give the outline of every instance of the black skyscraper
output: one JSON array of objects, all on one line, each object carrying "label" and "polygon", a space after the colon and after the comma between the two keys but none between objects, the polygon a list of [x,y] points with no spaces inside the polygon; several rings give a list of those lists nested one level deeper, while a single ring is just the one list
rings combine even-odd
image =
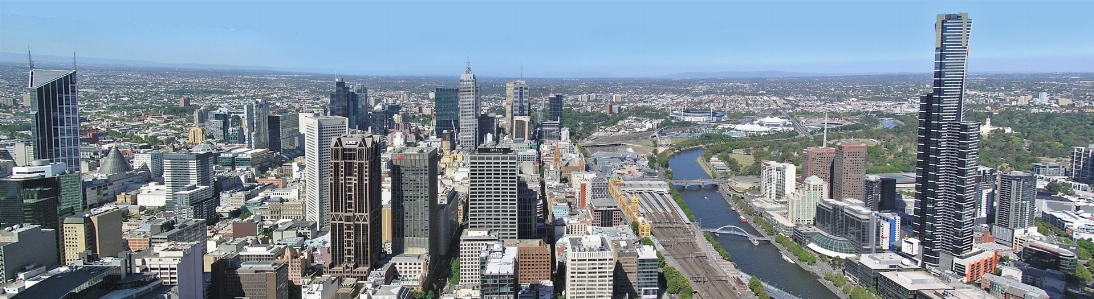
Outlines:
[{"label": "black skyscraper", "polygon": [[[348,88],[342,78],[337,78],[335,84],[335,92],[330,94],[329,101],[330,116],[339,116],[348,118],[348,129],[367,130],[367,113],[368,109],[367,96],[367,89],[360,85],[355,86],[353,90],[349,87]],[[363,91],[365,94],[358,93]]]},{"label": "black skyscraper", "polygon": [[459,113],[459,101],[458,94],[459,90],[455,88],[437,88],[434,93],[435,105],[435,134],[440,137],[446,130],[452,135],[459,127],[460,118]]},{"label": "black skyscraper", "polygon": [[560,121],[558,122],[562,124],[563,103],[564,95],[560,94],[551,94],[548,98],[548,105],[549,111],[548,120]]}]

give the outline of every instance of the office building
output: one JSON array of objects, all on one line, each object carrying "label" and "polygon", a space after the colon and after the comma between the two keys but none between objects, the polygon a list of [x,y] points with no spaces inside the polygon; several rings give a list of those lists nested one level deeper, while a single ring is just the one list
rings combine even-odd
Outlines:
[{"label": "office building", "polygon": [[342,78],[337,78],[335,82],[335,91],[329,95],[328,107],[330,116],[342,117],[346,119],[346,125],[348,129],[364,130],[368,130],[368,112],[371,107],[367,101],[367,90],[365,87],[358,85],[352,88],[346,85]]},{"label": "office building", "polygon": [[472,72],[468,61],[465,73],[460,77],[458,94],[459,104],[459,116],[458,147],[460,149],[469,152],[478,147],[480,141],[476,139],[479,135],[478,124],[478,120],[480,113],[480,99],[479,88],[475,76]]},{"label": "office building", "polygon": [[866,145],[856,140],[843,140],[836,147],[836,154],[833,160],[832,168],[831,197],[836,199],[851,198],[860,200],[864,200],[866,160],[866,153],[867,149]]},{"label": "office building", "polygon": [[282,136],[281,138],[282,131],[281,127],[282,119],[285,115],[268,115],[265,121],[266,121],[268,130],[268,134],[267,138],[269,142],[269,146],[266,148],[273,152],[282,152]]},{"label": "office building", "polygon": [[510,125],[510,133],[513,139],[517,139],[530,140],[532,137],[532,131],[535,126],[532,122],[530,116],[514,116],[512,121]]},{"label": "office building", "polygon": [[877,288],[878,295],[882,298],[891,299],[908,299],[923,298],[916,295],[921,292],[925,293],[938,290],[949,290],[954,288],[944,283],[940,279],[926,272],[920,271],[891,271],[879,273]]},{"label": "office building", "polygon": [[808,147],[803,154],[803,167],[802,176],[805,177],[816,176],[822,180],[828,185],[831,181],[832,165],[835,158],[836,152],[835,148],[823,147]]},{"label": "office building", "polygon": [[[531,109],[530,104],[530,99],[529,88],[527,84],[524,80],[513,81],[506,84],[506,115],[508,127],[511,136],[518,135],[515,124],[517,116],[530,116]],[[525,121],[521,129],[527,129],[527,122]]]},{"label": "office building", "polygon": [[934,82],[932,94],[921,96],[917,144],[915,221],[912,228],[921,240],[924,264],[929,267],[953,264],[948,260],[972,250],[978,177],[979,122],[963,120],[963,101],[968,43],[972,22],[966,14],[939,14],[936,25]]},{"label": "office building", "polygon": [[58,258],[57,231],[53,229],[44,229],[37,225],[21,225],[0,230],[0,276],[0,280],[9,281],[17,278],[17,274],[38,267],[52,268],[57,265]]},{"label": "office building", "polygon": [[882,195],[882,177],[875,175],[865,175],[863,199],[865,206],[874,211],[880,211],[880,207]]},{"label": "office building", "polygon": [[898,195],[902,200],[902,195],[897,194],[896,187],[897,183],[895,178],[883,177],[880,182],[880,202],[878,206],[878,211],[892,211],[897,209],[897,205]]},{"label": "office building", "polygon": [[881,253],[863,254],[856,258],[846,259],[847,263],[845,269],[847,276],[856,280],[859,285],[867,288],[876,290],[878,286],[879,274],[885,272],[915,271],[920,269],[918,266],[896,253],[890,252]]},{"label": "office building", "polygon": [[835,200],[831,199],[824,199],[818,203],[816,210],[815,226],[823,232],[813,238],[813,243],[825,249],[842,254],[847,254],[851,255],[869,253],[877,244],[877,230],[875,225],[873,213],[865,208],[860,200],[852,199]]},{"label": "office building", "polygon": [[94,253],[101,257],[120,257],[120,253],[124,251],[122,236],[122,215],[128,211],[124,209],[110,208],[97,208],[89,212],[67,217],[62,225],[63,235],[63,246],[66,265],[80,259],[81,254],[87,252]]},{"label": "office building", "polygon": [[1043,289],[1030,285],[1024,284],[1020,281],[1005,277],[989,274],[985,274],[980,281],[980,288],[988,291],[988,293],[998,298],[1049,299],[1049,295]]},{"label": "office building", "polygon": [[147,168],[151,173],[151,177],[154,179],[163,177],[163,166],[164,158],[163,160],[164,151],[154,150],[152,151],[147,151],[134,153],[133,165],[133,169],[139,169],[143,166]]},{"label": "office building", "polygon": [[257,149],[268,149],[270,141],[269,136],[268,116],[270,111],[268,103],[263,99],[259,99],[253,101],[245,106],[245,124],[246,144],[248,148]]},{"label": "office building", "polygon": [[1032,174],[1018,171],[1013,171],[1002,175],[997,200],[997,208],[995,221],[995,225],[1006,227],[1012,229],[1023,229],[1029,227],[1034,226],[1034,218],[1037,216],[1035,207],[1036,181]]},{"label": "office building", "polygon": [[261,262],[243,262],[236,271],[245,297],[253,299],[289,299],[289,289],[288,266],[284,263],[263,261]]},{"label": "office building", "polygon": [[517,252],[517,257],[516,261],[518,278],[517,282],[522,285],[537,283],[541,281],[547,281],[551,280],[552,266],[552,255],[549,245],[541,239],[523,239],[521,240],[507,240],[503,242],[506,247],[515,247]]},{"label": "office building", "polygon": [[439,238],[437,224],[439,224],[437,199],[438,191],[438,170],[439,160],[436,149],[425,147],[413,147],[409,148],[398,148],[391,152],[392,205],[395,210],[392,223],[394,227],[392,246],[392,254],[420,254],[425,253],[436,254],[437,242]]},{"label": "office building", "polygon": [[501,239],[518,239],[518,164],[517,157],[509,148],[482,148],[469,155],[470,167],[469,177],[468,206],[469,228],[479,228],[495,230]]},{"label": "office building", "polygon": [[761,192],[764,198],[774,201],[786,201],[791,194],[795,191],[795,186],[796,166],[788,163],[781,163],[770,161],[763,161],[761,164]]},{"label": "office building", "polygon": [[305,219],[309,221],[315,221],[321,231],[328,231],[330,222],[330,170],[331,148],[332,140],[347,133],[346,117],[337,116],[313,116],[304,118],[304,124],[305,144],[304,148],[306,165],[305,172],[305,202],[306,212]]},{"label": "office building", "polygon": [[203,298],[205,293],[205,286],[202,276],[204,264],[203,265],[204,242],[171,242],[154,246],[151,256],[143,258],[142,262],[148,273],[156,274],[162,279],[164,285],[173,285],[177,287],[180,298]]},{"label": "office building", "polygon": [[818,176],[810,176],[803,181],[794,194],[788,201],[788,220],[797,225],[812,225],[814,222],[817,204],[822,200],[826,198],[827,192],[827,185]]},{"label": "office building", "polygon": [[187,140],[189,144],[198,144],[203,143],[206,139],[207,134],[205,129],[199,126],[195,126],[188,131]]},{"label": "office building", "polygon": [[1071,176],[1072,180],[1088,184],[1094,184],[1094,144],[1086,147],[1074,147],[1071,159]]},{"label": "office building", "polygon": [[1034,175],[1046,176],[1055,177],[1062,177],[1066,175],[1065,165],[1063,163],[1055,162],[1039,162],[1035,163],[1032,163],[1033,167],[1032,171]]},{"label": "office building", "polygon": [[1055,245],[1039,241],[1030,241],[1022,250],[1021,258],[1023,262],[1034,268],[1045,270],[1054,270],[1066,273],[1073,273],[1078,264],[1077,255],[1068,250]]},{"label": "office building", "polygon": [[38,225],[46,229],[60,230],[62,218],[71,215],[75,212],[83,210],[83,200],[84,192],[81,178],[79,173],[67,173],[67,168],[61,163],[47,164],[47,160],[34,160],[32,166],[22,167],[14,167],[12,177],[0,178],[0,227],[7,227],[20,224]]},{"label": "office building", "polygon": [[544,121],[545,122],[540,123],[540,131],[538,137],[540,140],[547,141],[560,141],[562,137],[561,136],[561,129],[562,127],[560,122],[552,120]]},{"label": "office building", "polygon": [[330,181],[330,221],[331,249],[331,265],[328,272],[343,277],[367,278],[370,268],[378,260],[383,247],[381,239],[380,215],[381,211],[381,169],[379,136],[368,134],[353,134],[335,138],[330,148],[331,154],[329,168],[332,175]]},{"label": "office building", "polygon": [[462,289],[477,289],[481,287],[481,268],[482,263],[479,258],[483,248],[490,247],[502,241],[494,231],[487,229],[483,229],[469,228],[464,231],[460,238],[459,246],[460,270],[460,276],[459,287]]},{"label": "office building", "polygon": [[591,299],[612,298],[614,291],[614,274],[615,265],[614,254],[606,238],[598,235],[587,235],[569,238],[565,256],[566,269],[565,284],[567,291],[567,298],[578,299]]},{"label": "office building", "polygon": [[517,249],[512,247],[506,247],[499,243],[496,243],[491,246],[484,247],[479,256],[481,271],[480,287],[481,299],[507,299],[514,298],[517,293],[520,289],[517,280]]},{"label": "office building", "polygon": [[434,134],[439,137],[446,132],[453,135],[460,127],[460,106],[459,89],[453,88],[437,88],[434,92],[434,105],[435,109],[434,128]]},{"label": "office building", "polygon": [[557,121],[562,124],[563,110],[563,101],[566,95],[558,94],[550,94],[548,97],[548,121]]},{"label": "office building", "polygon": [[166,209],[175,213],[180,220],[203,219],[210,221],[215,220],[215,210],[219,203],[218,195],[214,188],[215,172],[214,168],[218,154],[213,152],[203,152],[199,153],[172,153],[163,155],[164,162],[164,182],[166,189]]},{"label": "office building", "polygon": [[270,134],[270,150],[283,153],[290,153],[299,149],[301,135],[299,131],[299,115],[294,113],[287,114],[271,115],[268,118]]},{"label": "office building", "polygon": [[44,159],[56,163],[64,163],[69,172],[80,172],[80,135],[78,107],[77,76],[77,71],[41,70],[32,68],[29,76],[28,89],[28,96],[31,102],[32,133],[34,146],[34,159]]}]

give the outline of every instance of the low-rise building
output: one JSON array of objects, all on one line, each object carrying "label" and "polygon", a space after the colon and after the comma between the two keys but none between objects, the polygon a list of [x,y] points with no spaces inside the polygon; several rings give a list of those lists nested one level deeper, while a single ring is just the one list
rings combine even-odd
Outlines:
[{"label": "low-rise building", "polygon": [[916,299],[918,292],[927,292],[935,290],[944,290],[954,288],[944,283],[938,278],[926,272],[918,271],[910,271],[906,272],[883,272],[879,274],[878,283],[878,295],[883,298],[890,299]]}]

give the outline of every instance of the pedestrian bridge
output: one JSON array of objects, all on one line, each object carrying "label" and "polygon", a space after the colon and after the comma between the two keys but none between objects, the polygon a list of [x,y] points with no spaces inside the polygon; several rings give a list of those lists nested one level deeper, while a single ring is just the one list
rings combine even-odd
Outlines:
[{"label": "pedestrian bridge", "polygon": [[771,238],[753,235],[749,233],[743,229],[737,226],[730,225],[726,225],[715,229],[703,229],[703,231],[710,232],[717,235],[732,235],[737,236],[744,237],[748,239],[755,244],[758,244],[759,241],[771,241]]},{"label": "pedestrian bridge", "polygon": [[728,182],[728,180],[704,179],[696,179],[692,180],[669,180],[669,183],[678,188],[685,189],[693,188],[704,189],[716,189],[720,186]]}]

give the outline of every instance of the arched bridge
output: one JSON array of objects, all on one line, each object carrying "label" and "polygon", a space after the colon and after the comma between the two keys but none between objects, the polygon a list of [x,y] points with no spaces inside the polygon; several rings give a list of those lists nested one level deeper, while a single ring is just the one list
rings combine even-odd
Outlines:
[{"label": "arched bridge", "polygon": [[732,235],[744,237],[748,239],[755,244],[758,244],[759,241],[771,241],[771,239],[766,237],[759,236],[753,235],[749,233],[743,229],[739,227],[731,225],[727,225],[714,229],[702,229],[705,231],[720,235],[724,234],[728,235]]},{"label": "arched bridge", "polygon": [[729,182],[729,180],[705,179],[694,179],[692,180],[669,180],[669,183],[677,187],[681,188],[686,189],[690,187],[709,188],[714,189],[721,185]]}]

